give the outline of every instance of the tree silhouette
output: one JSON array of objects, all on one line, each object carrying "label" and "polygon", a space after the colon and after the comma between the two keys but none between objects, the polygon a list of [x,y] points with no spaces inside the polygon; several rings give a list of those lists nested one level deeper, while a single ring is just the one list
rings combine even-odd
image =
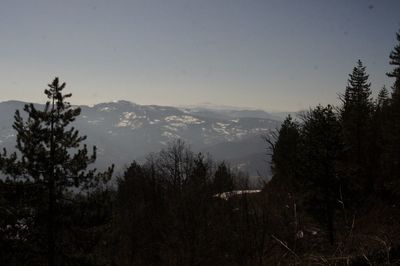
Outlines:
[{"label": "tree silhouette", "polygon": [[385,152],[389,155],[386,157],[390,158],[389,172],[386,179],[385,184],[386,189],[392,192],[398,196],[400,195],[400,182],[398,177],[400,173],[400,32],[396,33],[398,44],[394,48],[390,55],[390,64],[394,66],[394,68],[391,72],[387,73],[388,77],[394,78],[395,80],[392,86],[392,90],[389,109],[389,122],[385,129],[385,136],[387,140],[387,144],[385,148]]},{"label": "tree silhouette", "polygon": [[[17,133],[17,152],[9,154],[5,149],[0,158],[1,171],[8,177],[1,183],[2,187],[10,187],[14,190],[23,190],[22,199],[27,209],[23,220],[28,232],[27,240],[31,238],[36,244],[37,257],[47,249],[47,261],[48,265],[60,264],[63,258],[61,230],[67,219],[62,213],[73,202],[76,195],[86,195],[93,191],[102,183],[106,183],[110,178],[113,170],[113,166],[103,173],[97,173],[95,169],[86,170],[88,166],[96,160],[96,147],[90,154],[86,145],[81,145],[87,136],[80,136],[78,131],[70,125],[81,112],[80,108],[72,108],[70,103],[66,101],[72,95],[62,93],[66,83],[59,84],[59,79],[55,78],[45,91],[48,100],[43,110],[39,110],[32,104],[25,105],[26,118],[17,110],[14,116],[15,120],[13,126]],[[12,238],[17,238],[18,232]]]},{"label": "tree silhouette", "polygon": [[356,67],[353,68],[353,72],[349,76],[348,84],[343,99],[343,105],[341,111],[341,122],[343,127],[346,145],[348,145],[349,155],[350,158],[354,158],[356,164],[360,164],[363,160],[362,155],[366,153],[363,149],[366,145],[368,141],[367,136],[368,131],[367,129],[369,125],[373,108],[372,100],[370,98],[371,93],[370,84],[368,81],[369,76],[366,73],[366,69],[360,60],[359,60]]},{"label": "tree silhouette", "polygon": [[227,166],[225,162],[221,162],[218,166],[218,167],[214,175],[213,185],[214,187],[215,193],[219,193],[233,191],[234,187],[233,177],[228,166]]},{"label": "tree silhouette", "polygon": [[291,189],[296,183],[301,166],[301,137],[298,123],[294,122],[290,114],[283,122],[279,130],[277,139],[275,143],[268,139],[267,139],[272,149],[272,161],[271,159],[273,173],[279,178],[287,180],[287,185],[290,185]]},{"label": "tree silhouette", "polygon": [[395,78],[395,81],[392,87],[392,100],[396,102],[398,104],[400,104],[400,30],[396,35],[398,43],[394,48],[389,57],[390,59],[389,63],[394,66],[394,68],[391,72],[387,73],[387,76],[390,77]]},{"label": "tree silhouette", "polygon": [[366,72],[366,68],[359,59],[357,64],[349,75],[348,84],[342,99],[343,103],[340,112],[340,121],[343,129],[344,147],[344,155],[346,158],[346,174],[352,185],[354,192],[358,192],[358,194],[362,194],[364,189],[371,191],[374,185],[373,175],[370,174],[373,169],[373,157],[371,151],[374,145],[371,141],[372,133],[371,128],[372,119],[374,108],[373,102],[370,97],[371,93],[370,84],[368,81],[369,77]]},{"label": "tree silhouette", "polygon": [[334,230],[335,210],[340,199],[339,191],[341,181],[337,173],[337,165],[341,158],[342,146],[341,127],[331,105],[326,106],[328,107],[318,106],[307,113],[304,118],[304,123],[302,128],[303,142],[303,149],[305,160],[305,166],[307,170],[306,176],[309,184],[308,188],[309,190],[307,195],[312,203],[309,205],[311,210],[316,217],[326,222],[330,242],[333,244],[334,240]]}]

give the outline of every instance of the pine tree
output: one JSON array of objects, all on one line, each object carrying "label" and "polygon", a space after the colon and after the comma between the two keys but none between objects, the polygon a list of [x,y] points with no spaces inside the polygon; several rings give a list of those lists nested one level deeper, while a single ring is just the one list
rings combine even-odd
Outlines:
[{"label": "pine tree", "polygon": [[214,175],[213,185],[215,194],[216,193],[220,193],[232,191],[234,188],[234,182],[232,174],[229,168],[224,161],[218,165],[218,166],[216,171]]},{"label": "pine tree", "polygon": [[304,123],[301,130],[303,141],[303,146],[304,166],[307,170],[306,176],[309,191],[307,196],[309,199],[309,205],[312,212],[322,221],[326,223],[330,241],[332,244],[334,240],[334,229],[335,211],[338,206],[338,202],[343,200],[340,195],[342,181],[337,170],[337,166],[341,159],[342,155],[342,144],[341,127],[332,106],[328,105],[327,107],[318,106],[306,114],[303,119]]},{"label": "pine tree", "polygon": [[396,35],[398,43],[394,48],[394,50],[390,53],[389,57],[390,59],[389,63],[394,66],[394,68],[391,72],[387,73],[387,77],[395,78],[395,81],[392,87],[392,100],[395,104],[399,105],[400,103],[400,30]]},{"label": "pine tree", "polygon": [[386,108],[389,104],[389,93],[386,87],[384,85],[383,88],[379,91],[377,101],[375,105],[377,108],[378,109],[382,110]]},{"label": "pine tree", "polygon": [[[87,195],[101,185],[106,183],[110,178],[113,170],[113,166],[103,173],[97,173],[95,169],[86,170],[88,166],[96,160],[96,146],[90,154],[86,145],[81,145],[87,136],[80,136],[78,131],[70,125],[81,112],[80,108],[72,108],[67,100],[72,94],[63,94],[65,83],[60,84],[57,77],[45,91],[48,100],[43,110],[39,110],[32,104],[25,105],[24,110],[27,116],[22,116],[17,109],[13,126],[17,134],[17,152],[9,154],[5,149],[0,158],[1,171],[7,176],[6,180],[1,182],[2,191],[4,187],[22,191],[21,200],[27,210],[21,221],[25,221],[27,229],[26,239],[31,240],[36,246],[36,256],[40,257],[43,252],[47,249],[47,265],[59,264],[65,254],[63,250],[62,227],[68,219],[63,215],[63,211],[73,202],[76,195]],[[19,238],[15,235],[10,238]]]},{"label": "pine tree", "polygon": [[284,120],[278,133],[278,137],[276,143],[274,143],[269,140],[267,140],[272,148],[272,170],[275,176],[276,176],[280,179],[284,179],[291,184],[294,184],[296,181],[297,174],[300,170],[300,162],[301,158],[300,149],[301,138],[299,130],[299,125],[294,121],[290,115]]},{"label": "pine tree", "polygon": [[388,136],[391,134],[388,134],[387,130],[390,126],[390,115],[389,111],[390,103],[389,93],[385,86],[379,91],[377,98],[375,102],[375,108],[372,119],[371,128],[370,127],[371,132],[370,145],[371,145],[370,154],[372,169],[370,175],[374,176],[375,181],[374,185],[376,192],[382,192],[384,185],[384,181],[388,175],[388,171],[390,167],[390,163],[391,159],[387,149],[388,147]]},{"label": "pine tree", "polygon": [[387,143],[384,151],[389,155],[387,156],[390,160],[389,171],[385,182],[385,186],[387,189],[395,194],[400,195],[400,182],[399,178],[400,172],[400,31],[396,35],[398,43],[394,48],[390,55],[390,64],[394,66],[394,68],[391,72],[387,73],[388,77],[394,78],[395,80],[392,86],[392,90],[389,109],[389,122],[385,128]]},{"label": "pine tree", "polygon": [[366,73],[365,68],[360,60],[359,60],[356,67],[353,68],[353,72],[349,76],[348,84],[343,99],[343,106],[341,112],[341,120],[343,127],[346,143],[351,152],[358,164],[362,161],[362,155],[363,151],[362,148],[365,144],[367,140],[366,138],[367,128],[369,125],[373,106],[371,98],[370,100],[371,90],[370,88],[371,84],[367,82],[369,77]]},{"label": "pine tree", "polygon": [[373,177],[369,174],[372,166],[372,159],[370,155],[371,144],[370,140],[371,136],[371,126],[373,110],[373,103],[370,97],[371,93],[370,84],[368,81],[369,77],[366,73],[366,68],[359,59],[357,63],[349,77],[348,82],[343,99],[343,104],[341,109],[340,118],[343,130],[347,168],[347,175],[352,181],[355,190],[361,192],[365,189],[371,189],[373,186]]}]

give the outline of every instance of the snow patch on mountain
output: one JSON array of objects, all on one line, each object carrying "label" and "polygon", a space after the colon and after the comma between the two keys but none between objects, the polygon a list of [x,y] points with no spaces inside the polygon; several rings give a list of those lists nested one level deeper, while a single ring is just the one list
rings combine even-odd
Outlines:
[{"label": "snow patch on mountain", "polygon": [[131,129],[135,129],[140,128],[143,126],[143,122],[139,120],[147,117],[145,116],[139,116],[134,112],[123,112],[122,117],[121,115],[120,120],[116,126],[117,127],[122,128],[126,127],[130,127]]},{"label": "snow patch on mountain", "polygon": [[196,124],[201,124],[205,122],[199,119],[189,115],[184,115],[180,116],[168,116],[163,119],[167,122],[170,122],[187,124],[191,125]]},{"label": "snow patch on mountain", "polygon": [[166,131],[162,133],[162,137],[163,136],[169,139],[170,140],[179,139],[180,137],[179,135]]},{"label": "snow patch on mountain", "polygon": [[101,112],[110,112],[116,110],[116,107],[107,107],[109,106],[101,108],[98,110]]},{"label": "snow patch on mountain", "polygon": [[170,125],[166,125],[164,126],[163,127],[163,128],[171,131],[177,132],[179,129],[179,128],[174,127]]},{"label": "snow patch on mountain", "polygon": [[104,118],[100,118],[102,119],[90,120],[87,121],[88,124],[97,125],[101,124],[104,120]]},{"label": "snow patch on mountain", "polygon": [[230,135],[230,132],[225,128],[230,124],[219,123],[215,123],[217,124],[213,124],[212,127],[213,130],[221,134],[228,135]]},{"label": "snow patch on mountain", "polygon": [[160,123],[160,120],[159,119],[155,119],[153,120],[149,120],[149,124],[152,125],[154,125]]}]

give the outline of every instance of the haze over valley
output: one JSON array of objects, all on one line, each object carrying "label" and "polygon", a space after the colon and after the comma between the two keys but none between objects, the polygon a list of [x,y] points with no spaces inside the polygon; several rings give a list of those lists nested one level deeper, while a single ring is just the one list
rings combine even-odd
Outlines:
[{"label": "haze over valley", "polygon": [[[175,140],[180,139],[185,141],[196,152],[208,153],[215,159],[219,161],[224,160],[233,167],[249,174],[253,179],[259,177],[263,180],[268,180],[271,176],[268,146],[264,139],[279,128],[281,121],[280,114],[268,113],[261,110],[249,110],[220,108],[211,106],[181,107],[174,107],[150,105],[140,105],[126,101],[114,101],[91,106],[81,106],[82,112],[76,121],[74,126],[83,134],[88,136],[86,143],[90,146],[96,145],[98,157],[95,166],[100,169],[105,169],[110,163],[114,163],[116,167],[116,173],[121,173],[134,160],[142,162],[149,153],[160,151]],[[0,103],[0,143],[9,150],[13,150],[15,143],[15,132],[12,128],[14,111],[18,109],[23,111],[24,102],[16,101],[6,101]],[[37,108],[41,109],[45,106],[36,104]]]}]

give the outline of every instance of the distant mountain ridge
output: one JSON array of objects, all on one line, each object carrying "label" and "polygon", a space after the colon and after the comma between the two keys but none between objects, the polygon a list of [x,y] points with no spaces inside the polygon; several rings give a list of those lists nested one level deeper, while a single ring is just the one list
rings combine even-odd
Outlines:
[{"label": "distant mountain ridge", "polygon": [[233,117],[247,117],[258,118],[271,119],[280,121],[284,119],[288,114],[295,116],[297,112],[282,112],[284,111],[276,112],[278,111],[271,112],[260,109],[252,108],[248,107],[248,108],[243,107],[223,106],[215,105],[207,103],[203,105],[191,105],[180,107],[179,108],[183,110],[191,110],[191,112],[195,112],[201,115],[209,115],[210,113],[214,115],[219,115],[226,118]]},{"label": "distant mountain ridge", "polygon": [[[216,160],[226,160],[242,170],[247,171],[252,175],[260,174],[267,178],[270,174],[267,155],[267,146],[261,137],[269,135],[280,126],[280,120],[270,118],[269,114],[263,111],[255,110],[224,110],[219,112],[214,110],[202,108],[203,109],[179,108],[166,106],[148,105],[141,105],[126,101],[116,101],[97,104],[93,106],[81,106],[82,112],[73,125],[83,134],[88,136],[86,143],[90,145],[96,145],[98,149],[98,159],[96,165],[100,169],[114,162],[118,170],[129,164],[135,159],[140,160],[152,152],[157,152],[173,140],[179,138],[188,143],[195,152],[210,153]],[[25,103],[18,101],[0,102],[0,146],[12,149],[15,145],[15,133],[12,128],[13,118],[16,109],[22,110]],[[42,107],[37,103],[38,108]]]}]

